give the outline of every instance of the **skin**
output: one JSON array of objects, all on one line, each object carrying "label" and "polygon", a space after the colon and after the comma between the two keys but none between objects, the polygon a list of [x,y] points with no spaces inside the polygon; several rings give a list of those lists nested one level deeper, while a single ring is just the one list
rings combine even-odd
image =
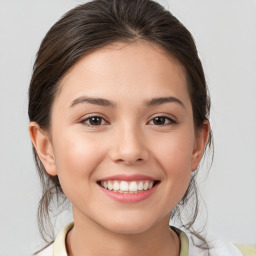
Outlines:
[{"label": "skin", "polygon": [[[169,227],[169,214],[182,198],[189,184],[191,174],[198,166],[208,139],[209,124],[206,120],[200,129],[195,130],[191,103],[183,68],[174,58],[166,54],[157,46],[148,42],[140,41],[132,44],[116,43],[89,54],[76,63],[61,81],[58,93],[52,107],[52,121],[49,131],[42,131],[36,122],[31,122],[29,127],[31,139],[46,170],[51,175],[58,175],[64,193],[72,203],[75,227],[67,235],[67,248],[69,255],[166,255],[179,256],[180,242],[178,236]],[[151,176],[161,182],[149,198],[136,203],[126,203],[118,202],[104,195],[96,182],[101,179],[116,174],[142,174]],[[113,102],[113,106],[102,106],[78,100],[85,96],[103,98]],[[174,97],[182,103],[170,102],[149,106],[144,103],[158,97]],[[99,125],[91,125],[89,116],[99,116],[103,118]],[[155,117],[165,116],[163,124],[155,123]]]}]

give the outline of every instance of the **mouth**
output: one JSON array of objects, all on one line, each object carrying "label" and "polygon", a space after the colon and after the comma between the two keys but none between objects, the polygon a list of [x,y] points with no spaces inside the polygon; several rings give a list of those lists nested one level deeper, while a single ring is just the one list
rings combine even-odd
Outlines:
[{"label": "mouth", "polygon": [[124,180],[102,180],[97,182],[98,185],[107,190],[119,193],[130,193],[130,194],[134,193],[139,193],[150,190],[155,186],[161,182],[158,180],[128,180],[130,181]]}]

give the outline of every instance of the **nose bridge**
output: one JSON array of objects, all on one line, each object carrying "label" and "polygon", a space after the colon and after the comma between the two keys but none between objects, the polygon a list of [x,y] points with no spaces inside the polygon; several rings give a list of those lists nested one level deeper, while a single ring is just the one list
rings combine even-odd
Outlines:
[{"label": "nose bridge", "polygon": [[113,145],[112,150],[112,159],[115,161],[122,162],[128,164],[133,164],[137,162],[142,162],[148,159],[148,151],[144,139],[143,133],[140,126],[134,122],[130,122],[126,120],[116,127],[115,132],[115,136]]}]

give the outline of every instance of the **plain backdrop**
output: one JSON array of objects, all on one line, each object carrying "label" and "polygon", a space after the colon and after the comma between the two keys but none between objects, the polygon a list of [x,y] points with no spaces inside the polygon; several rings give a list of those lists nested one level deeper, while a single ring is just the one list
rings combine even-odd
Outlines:
[{"label": "plain backdrop", "polygon": [[[201,179],[202,195],[207,205],[208,217],[207,230],[221,239],[247,244],[256,244],[256,108],[256,1],[250,0],[177,0],[167,1],[160,2],[182,21],[194,36],[205,71],[212,99],[211,123],[214,135],[215,147],[215,155],[214,162],[207,179]],[[31,255],[32,251],[41,243],[36,221],[36,210],[40,195],[40,186],[32,156],[31,145],[28,134],[27,99],[27,91],[32,71],[32,67],[40,42],[50,27],[68,10],[85,1],[71,0],[0,0],[0,147],[0,168],[1,172],[0,185],[0,255],[5,256],[22,255]],[[201,173],[204,178],[207,172],[207,168],[201,168]]]}]

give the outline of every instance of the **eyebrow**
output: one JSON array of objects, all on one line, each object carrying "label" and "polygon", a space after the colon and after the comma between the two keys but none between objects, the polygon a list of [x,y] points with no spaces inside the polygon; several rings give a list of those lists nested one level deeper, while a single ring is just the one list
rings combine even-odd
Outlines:
[{"label": "eyebrow", "polygon": [[158,98],[154,98],[150,100],[145,102],[147,106],[151,106],[160,105],[166,103],[177,103],[183,107],[185,108],[185,106],[183,102],[177,98],[175,97],[160,97]]},{"label": "eyebrow", "polygon": [[[83,96],[81,97],[79,97],[72,101],[70,107],[83,103],[88,103],[101,106],[110,107],[116,107],[116,104],[113,102],[109,100],[103,98],[99,98]],[[145,105],[148,106],[154,106],[163,104],[168,103],[177,103],[183,107],[185,107],[185,106],[182,101],[175,97],[157,97],[159,98],[154,98],[150,100],[145,101]]]},{"label": "eyebrow", "polygon": [[111,101],[107,100],[108,99],[99,98],[89,97],[83,96],[78,98],[77,98],[74,100],[72,102],[70,106],[71,107],[72,107],[78,104],[84,103],[88,103],[96,105],[111,107],[115,107],[117,105]]}]

